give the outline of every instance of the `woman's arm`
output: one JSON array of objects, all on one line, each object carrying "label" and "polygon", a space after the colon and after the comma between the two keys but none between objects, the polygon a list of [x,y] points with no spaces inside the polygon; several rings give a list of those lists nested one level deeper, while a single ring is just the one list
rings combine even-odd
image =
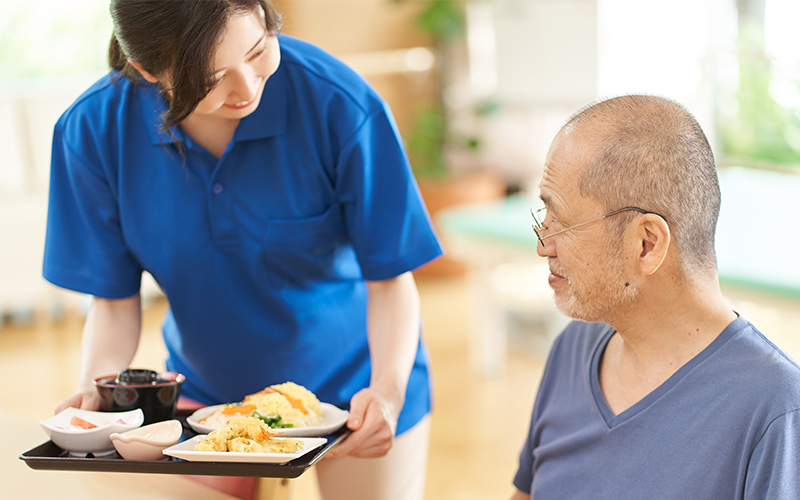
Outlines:
[{"label": "woman's arm", "polygon": [[354,431],[348,439],[328,455],[335,456],[377,457],[385,455],[392,446],[399,414],[403,406],[408,381],[418,347],[421,315],[418,292],[412,274],[408,272],[391,279],[367,282],[369,294],[367,312],[368,337],[372,368],[370,386],[357,393],[352,399],[348,427]]},{"label": "woman's arm", "polygon": [[69,406],[92,410],[98,409],[100,401],[93,382],[96,377],[116,373],[128,367],[134,356],[138,346],[141,328],[141,305],[140,294],[123,299],[106,299],[93,297],[84,327],[82,341],[82,365],[80,379],[75,393],[55,407],[56,414]]}]

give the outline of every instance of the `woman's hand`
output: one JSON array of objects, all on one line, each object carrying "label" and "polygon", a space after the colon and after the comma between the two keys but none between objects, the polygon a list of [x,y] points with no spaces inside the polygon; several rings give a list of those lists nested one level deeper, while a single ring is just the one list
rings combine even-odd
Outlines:
[{"label": "woman's hand", "polygon": [[356,393],[351,401],[351,407],[347,425],[353,432],[347,439],[329,453],[328,457],[337,457],[347,455],[360,458],[372,458],[384,456],[390,449],[394,440],[399,412],[402,407],[402,398],[398,401],[391,401],[395,399],[386,395],[376,388],[369,387]]},{"label": "woman's hand", "polygon": [[99,395],[96,389],[93,387],[89,389],[81,390],[76,391],[73,395],[59,403],[55,408],[54,413],[58,413],[69,407],[73,407],[81,409],[94,411],[99,409],[100,403]]}]

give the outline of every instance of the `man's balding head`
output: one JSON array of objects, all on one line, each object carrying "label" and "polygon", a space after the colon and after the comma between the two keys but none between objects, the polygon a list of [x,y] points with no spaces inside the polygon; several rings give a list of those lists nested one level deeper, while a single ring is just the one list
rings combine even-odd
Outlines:
[{"label": "man's balding head", "polygon": [[[561,133],[580,132],[581,137],[590,137],[591,161],[579,177],[578,186],[582,196],[596,200],[609,211],[628,206],[636,206],[666,217],[680,260],[694,270],[715,270],[714,235],[720,207],[720,192],[713,154],[703,131],[693,116],[680,105],[660,97],[636,95],[611,98],[592,105],[572,117]],[[622,217],[614,221],[621,229],[628,218]]]}]

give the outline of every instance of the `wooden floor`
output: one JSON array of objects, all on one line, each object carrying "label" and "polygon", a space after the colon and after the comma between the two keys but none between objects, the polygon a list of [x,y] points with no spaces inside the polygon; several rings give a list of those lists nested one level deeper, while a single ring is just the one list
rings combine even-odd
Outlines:
[{"label": "wooden floor", "polygon": [[[423,310],[423,328],[432,359],[435,397],[426,494],[426,500],[508,499],[513,490],[511,483],[521,442],[526,433],[534,396],[543,368],[545,352],[510,345],[506,374],[487,379],[472,371],[469,365],[469,329],[473,319],[468,308],[470,289],[464,277],[418,280]],[[56,403],[71,393],[77,381],[80,358],[80,336],[83,320],[80,314],[69,312],[57,321],[43,315],[18,324],[4,324],[0,329],[0,377],[3,381],[0,408],[34,422],[48,417]],[[800,302],[730,290],[727,294],[738,310],[796,359],[800,359]],[[133,364],[139,367],[162,368],[165,352],[160,336],[160,322],[166,307],[165,301],[155,301],[145,309],[142,341]],[[292,499],[297,500],[316,500],[316,487],[312,471],[294,481]],[[57,480],[56,474],[42,473],[42,480]]]}]

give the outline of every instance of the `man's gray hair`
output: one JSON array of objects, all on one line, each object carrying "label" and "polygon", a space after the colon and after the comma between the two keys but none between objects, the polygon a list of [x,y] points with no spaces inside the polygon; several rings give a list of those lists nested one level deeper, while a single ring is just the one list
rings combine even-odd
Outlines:
[{"label": "man's gray hair", "polygon": [[[710,270],[716,267],[714,240],[720,205],[720,189],[713,154],[705,135],[695,118],[681,105],[665,98],[641,95],[630,95],[608,99],[589,106],[571,118],[565,127],[596,127],[600,140],[594,147],[596,153],[590,166],[580,175],[579,186],[582,195],[597,200],[608,211],[628,206],[635,206],[661,215],[666,218],[679,257],[685,264],[696,270]],[[631,211],[626,218],[617,219],[620,224],[636,214]]]}]

